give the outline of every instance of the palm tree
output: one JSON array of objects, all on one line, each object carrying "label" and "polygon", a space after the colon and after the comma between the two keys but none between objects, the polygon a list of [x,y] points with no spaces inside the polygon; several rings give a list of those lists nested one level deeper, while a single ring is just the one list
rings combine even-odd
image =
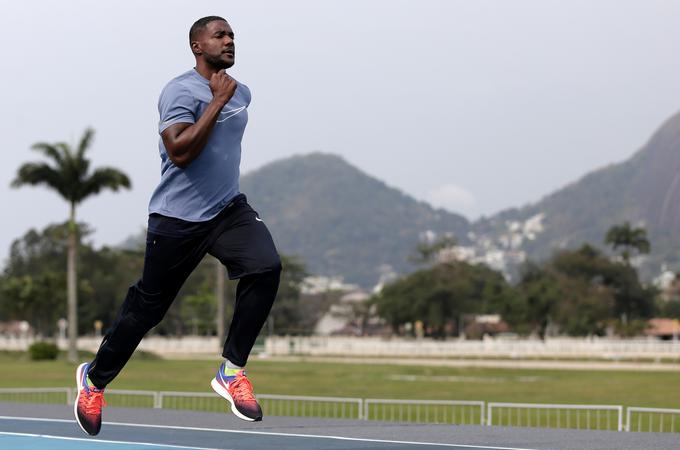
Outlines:
[{"label": "palm tree", "polygon": [[17,177],[11,182],[12,188],[24,185],[44,185],[54,190],[70,204],[70,212],[68,226],[67,281],[69,338],[68,357],[71,362],[77,362],[77,284],[76,275],[77,241],[76,207],[87,198],[107,188],[117,192],[120,187],[130,188],[131,184],[126,174],[114,168],[99,168],[89,173],[90,161],[84,156],[93,141],[94,129],[87,128],[75,149],[63,142],[53,144],[40,142],[33,145],[32,149],[40,152],[49,159],[52,163],[32,162],[23,164],[18,170]]},{"label": "palm tree", "polygon": [[451,234],[446,234],[433,241],[422,241],[417,244],[416,250],[417,254],[409,256],[409,261],[418,264],[428,264],[437,262],[438,258],[442,251],[456,246],[457,242],[456,238]]},{"label": "palm tree", "polygon": [[605,243],[611,245],[615,252],[619,246],[623,248],[621,255],[625,262],[629,263],[631,252],[634,248],[639,254],[647,254],[650,250],[650,243],[647,237],[646,231],[643,227],[632,228],[629,222],[625,222],[624,224],[611,227],[608,231],[605,238]]}]

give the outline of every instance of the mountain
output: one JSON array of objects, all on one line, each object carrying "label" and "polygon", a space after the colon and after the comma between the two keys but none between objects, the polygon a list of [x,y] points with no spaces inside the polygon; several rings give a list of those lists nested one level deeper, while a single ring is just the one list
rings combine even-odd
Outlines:
[{"label": "mountain", "polygon": [[346,281],[369,287],[375,284],[381,277],[393,272],[402,273],[415,269],[407,260],[425,232],[451,233],[463,240],[470,229],[470,224],[464,217],[432,207],[409,196],[362,172],[339,157],[331,154],[314,153],[273,162],[241,177],[241,189],[270,229],[280,252],[301,256],[311,273],[321,275],[343,275]]},{"label": "mountain", "polygon": [[[646,144],[628,160],[591,172],[575,182],[526,207],[508,210],[477,222],[473,226],[476,238],[494,241],[499,249],[523,253],[527,258],[540,259],[547,257],[554,249],[578,246],[585,241],[602,246],[605,234],[611,226],[628,221],[637,226],[645,226],[652,245],[652,253],[647,257],[639,259],[641,269],[647,276],[658,272],[663,262],[676,269],[680,262],[680,113],[670,118],[657,130]],[[521,232],[530,221],[534,226],[530,236],[524,236]],[[509,241],[507,237],[515,237],[514,243]]]},{"label": "mountain", "polygon": [[454,233],[459,245],[450,255],[476,263],[483,263],[512,277],[517,275],[519,267],[528,260],[541,260],[550,256],[556,249],[577,247],[586,242],[605,248],[604,237],[610,227],[627,221],[646,228],[652,245],[651,255],[635,259],[645,279],[658,274],[663,264],[674,270],[680,269],[680,112],[665,122],[642,148],[626,161],[596,170],[532,204],[519,208],[509,209],[471,224],[462,216],[432,207],[411,197],[360,171],[338,156],[320,153],[297,156],[273,162],[241,177],[241,188],[269,227],[281,253],[301,256],[311,274],[345,277],[345,281],[369,287],[385,276],[406,273],[416,268],[407,260],[424,235]]}]

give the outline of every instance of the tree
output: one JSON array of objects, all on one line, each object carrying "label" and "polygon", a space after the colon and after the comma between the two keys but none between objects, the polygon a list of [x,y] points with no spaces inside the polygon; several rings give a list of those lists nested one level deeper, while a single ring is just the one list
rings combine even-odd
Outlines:
[{"label": "tree", "polygon": [[518,287],[523,294],[526,302],[526,322],[541,339],[545,338],[547,327],[551,324],[557,327],[560,331],[569,335],[579,336],[595,334],[600,336],[605,333],[608,322],[611,318],[614,302],[614,290],[602,284],[596,278],[580,277],[566,274],[557,269],[551,261],[541,267],[531,264],[525,269]]},{"label": "tree", "polygon": [[624,261],[628,264],[631,256],[631,250],[636,250],[640,254],[648,254],[650,250],[650,243],[647,238],[647,234],[645,229],[641,227],[635,228],[631,227],[630,222],[625,222],[624,224],[611,227],[608,231],[605,238],[605,243],[610,245],[615,252],[620,246],[622,249],[621,255]]},{"label": "tree", "polygon": [[456,246],[457,242],[456,238],[451,234],[446,234],[435,240],[424,240],[418,243],[416,247],[416,254],[409,257],[410,261],[416,264],[427,264],[436,263],[440,254],[445,250]]},{"label": "tree", "polygon": [[[18,320],[28,320],[38,333],[46,336],[55,334],[57,320],[66,314],[66,270],[63,262],[68,252],[68,223],[47,226],[42,230],[30,230],[12,243],[8,260],[0,276],[0,317]],[[91,231],[82,223],[77,226],[79,263],[77,278],[79,333],[92,332],[95,321],[101,321],[104,329],[111,326],[131,283],[143,270],[144,250],[135,244],[127,249],[104,247],[97,249],[85,238]],[[237,285],[237,280],[225,280],[226,274],[222,265],[216,272],[214,258],[204,258],[185,282],[163,321],[154,328],[154,333],[165,335],[183,335],[189,333],[216,335],[218,308],[215,293],[220,282],[224,282],[224,306],[222,331],[228,329]],[[306,276],[304,265],[298,258],[281,255],[284,268],[278,293],[271,316],[277,332],[308,333],[313,329],[319,304],[302,304],[300,297],[302,279]]]},{"label": "tree", "polygon": [[661,315],[664,317],[676,319],[680,319],[680,299],[671,299],[661,304],[659,308]]},{"label": "tree", "polygon": [[542,341],[545,337],[546,331],[550,322],[554,317],[554,313],[557,306],[562,298],[562,293],[558,284],[554,277],[544,268],[534,263],[528,262],[523,269],[520,282],[518,288],[524,297],[526,308],[526,313],[525,322],[530,328],[534,332],[538,335]]},{"label": "tree", "polygon": [[625,335],[635,331],[627,326],[627,318],[636,319],[637,324],[654,314],[656,291],[652,288],[643,286],[634,267],[614,261],[592,246],[586,244],[576,250],[566,250],[555,253],[552,258],[540,266],[531,263],[526,266],[518,287],[523,294],[527,305],[527,322],[543,338],[548,323],[554,323],[560,330],[572,335],[604,334],[608,325],[620,318],[621,332]]},{"label": "tree", "polygon": [[453,261],[439,264],[427,269],[417,271],[386,286],[372,301],[376,305],[378,315],[386,319],[396,333],[403,324],[422,321],[429,335],[443,338],[450,334],[458,325],[462,317],[469,314],[499,314],[511,324],[524,317],[521,298],[499,273],[483,265],[474,265],[460,261]]},{"label": "tree", "polygon": [[[625,264],[630,267],[630,258],[632,250],[636,250],[640,254],[647,254],[650,250],[650,243],[647,237],[646,230],[641,227],[633,228],[627,221],[620,225],[611,227],[608,231],[605,237],[605,243],[610,244],[615,251],[620,247],[622,248],[621,256]],[[620,313],[623,327],[628,326],[628,319],[631,311],[625,310]],[[630,294],[627,290],[631,283],[627,283],[622,286],[622,296],[629,296]],[[629,274],[628,278],[632,278]],[[637,278],[637,273],[634,277]]]},{"label": "tree", "polygon": [[38,275],[9,276],[3,277],[0,283],[0,315],[6,319],[15,320],[23,320],[31,317],[31,323],[38,335],[45,336],[54,334],[57,321],[63,314],[65,308],[64,299],[64,280],[60,273],[52,271],[46,271]]},{"label": "tree", "polygon": [[[42,230],[29,230],[21,237],[13,241],[7,261],[0,278],[0,316],[28,321],[44,336],[54,335],[56,320],[66,316],[67,309],[65,260],[68,253],[68,223],[49,225]],[[77,227],[79,264],[77,277],[78,307],[78,332],[82,334],[92,330],[93,323],[97,320],[108,326],[113,322],[121,301],[127,291],[131,281],[140,274],[144,253],[140,250],[119,250],[106,247],[97,250],[85,239],[91,232],[85,224],[80,223]]]},{"label": "tree", "polygon": [[94,130],[88,127],[85,131],[76,148],[72,148],[69,144],[62,142],[52,144],[44,142],[33,144],[32,149],[41,152],[51,163],[39,162],[24,163],[19,169],[16,177],[12,183],[12,187],[19,187],[25,185],[44,185],[58,193],[70,206],[68,233],[67,280],[67,295],[69,331],[69,348],[68,357],[71,362],[77,362],[77,281],[76,277],[77,243],[76,207],[86,199],[105,189],[117,191],[122,187],[130,188],[131,184],[129,178],[122,172],[113,168],[100,168],[90,172],[90,160],[84,157],[94,138]]}]

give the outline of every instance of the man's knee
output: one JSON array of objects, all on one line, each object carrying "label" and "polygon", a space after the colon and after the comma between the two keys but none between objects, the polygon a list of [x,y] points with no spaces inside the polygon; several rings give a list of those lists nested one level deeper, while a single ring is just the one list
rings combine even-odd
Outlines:
[{"label": "man's knee", "polygon": [[279,256],[277,255],[275,259],[276,260],[271,261],[270,265],[269,265],[271,273],[272,272],[279,273],[281,272],[283,268],[281,260]]},{"label": "man's knee", "polygon": [[261,255],[256,259],[248,264],[249,267],[244,267],[243,273],[239,276],[243,276],[259,274],[267,274],[278,277],[282,270],[282,263],[278,253],[271,253],[273,254]]},{"label": "man's knee", "polygon": [[163,292],[153,293],[147,292],[143,289],[142,284],[138,282],[130,287],[128,293],[128,298],[130,303],[125,314],[128,318],[133,320],[145,328],[150,329],[159,324],[163,318],[168,308],[168,302]]}]

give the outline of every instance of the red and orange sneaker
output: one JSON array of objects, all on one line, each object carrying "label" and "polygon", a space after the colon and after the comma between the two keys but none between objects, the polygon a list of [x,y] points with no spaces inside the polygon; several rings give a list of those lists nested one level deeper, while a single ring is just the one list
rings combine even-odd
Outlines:
[{"label": "red and orange sneaker", "polygon": [[79,425],[84,432],[93,436],[99,434],[101,427],[101,423],[102,407],[106,405],[104,398],[104,390],[88,385],[87,376],[89,365],[88,363],[83,363],[76,370],[77,396],[74,405],[74,412],[76,420]]},{"label": "red and orange sneaker", "polygon": [[212,389],[231,404],[231,411],[238,417],[247,421],[262,421],[262,411],[260,406],[254,396],[252,385],[246,376],[245,370],[242,369],[230,374],[228,368],[226,375],[224,362],[219,368],[215,377],[211,382]]}]

